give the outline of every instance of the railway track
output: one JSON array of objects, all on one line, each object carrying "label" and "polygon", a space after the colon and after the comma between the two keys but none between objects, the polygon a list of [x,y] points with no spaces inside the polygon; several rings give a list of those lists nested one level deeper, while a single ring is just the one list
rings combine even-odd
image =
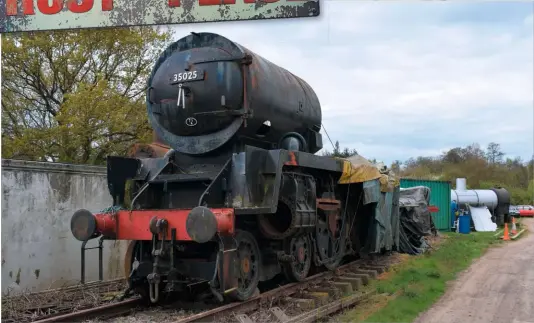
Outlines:
[{"label": "railway track", "polygon": [[[52,317],[37,321],[34,323],[65,322],[144,322],[148,320],[161,322],[178,323],[203,322],[234,322],[238,323],[269,322],[298,323],[312,322],[354,305],[370,296],[374,291],[360,291],[362,287],[387,270],[391,264],[397,261],[397,256],[384,256],[374,260],[357,260],[339,267],[335,272],[325,271],[309,277],[303,282],[291,283],[269,290],[247,301],[230,303],[221,306],[212,304],[180,302],[176,302],[154,308],[141,306],[140,300],[136,298]],[[140,315],[145,318],[134,318]],[[177,308],[183,309],[177,313]]]},{"label": "railway track", "polygon": [[117,295],[127,287],[127,282],[123,279],[116,279],[116,280],[92,282],[68,287],[42,291],[43,292],[23,293],[18,295],[2,297],[2,321],[10,323],[20,323],[33,322],[40,319],[52,318],[67,314],[78,312],[86,309],[98,307],[104,304],[112,303]]},{"label": "railway track", "polygon": [[388,270],[392,260],[389,256],[376,261],[358,260],[342,266],[334,272],[324,272],[308,277],[304,282],[288,284],[264,293],[255,298],[245,302],[229,304],[212,310],[192,315],[177,320],[173,323],[212,322],[235,322],[242,323],[265,322],[301,323],[312,322],[330,315],[340,310],[354,305],[372,295],[374,292],[358,292],[361,288],[379,275]]}]

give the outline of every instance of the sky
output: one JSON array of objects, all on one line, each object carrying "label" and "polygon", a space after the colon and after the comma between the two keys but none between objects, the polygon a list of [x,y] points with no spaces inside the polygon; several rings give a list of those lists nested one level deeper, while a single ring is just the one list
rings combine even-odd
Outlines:
[{"label": "sky", "polygon": [[[322,107],[322,122],[332,141],[339,141],[341,147],[355,148],[362,156],[389,164],[395,160],[404,161],[411,157],[424,156],[437,156],[451,148],[477,143],[484,149],[490,141],[499,143],[506,156],[529,160],[534,154],[534,71],[533,4],[528,2],[391,2],[338,1],[326,0],[321,2],[320,17],[306,18],[179,25],[172,27],[177,39],[193,32],[213,32],[225,36],[302,78],[310,84],[318,96]],[[333,146],[323,132],[324,148],[331,151]]]}]

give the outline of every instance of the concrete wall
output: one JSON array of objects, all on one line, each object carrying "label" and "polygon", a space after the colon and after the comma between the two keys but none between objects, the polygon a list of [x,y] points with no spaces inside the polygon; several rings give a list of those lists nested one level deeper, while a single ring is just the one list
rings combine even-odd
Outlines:
[{"label": "concrete wall", "polygon": [[[34,162],[14,160],[2,160],[1,174],[2,178],[1,229],[2,233],[1,244],[2,292],[11,294],[23,290],[36,291],[80,283],[80,252],[81,242],[74,239],[70,231],[70,217],[78,208],[85,208],[91,211],[98,211],[113,205],[107,186],[105,167]],[[124,242],[104,241],[104,279],[111,279],[123,276],[123,256],[127,247]],[[98,249],[86,250],[86,282],[98,280]],[[98,246],[98,242],[96,238],[88,243],[88,247]]]}]

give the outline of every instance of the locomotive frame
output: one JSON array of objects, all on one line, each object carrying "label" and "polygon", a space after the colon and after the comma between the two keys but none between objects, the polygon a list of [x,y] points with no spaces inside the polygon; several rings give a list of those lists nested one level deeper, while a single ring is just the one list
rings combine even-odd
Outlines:
[{"label": "locomotive frame", "polygon": [[[95,238],[132,241],[126,254],[125,268],[130,288],[156,304],[163,294],[187,291],[194,284],[207,282],[211,293],[221,301],[228,299],[243,301],[255,296],[259,281],[268,281],[280,273],[291,281],[303,281],[313,268],[323,266],[333,271],[346,256],[358,254],[367,236],[367,229],[377,206],[378,199],[364,200],[364,182],[374,181],[376,193],[391,186],[387,175],[382,174],[372,165],[353,166],[348,160],[314,155],[323,145],[317,124],[321,116],[317,98],[307,83],[246,49],[215,34],[203,33],[188,36],[172,44],[156,64],[148,83],[147,110],[156,135],[170,150],[154,146],[151,155],[138,150],[137,157],[107,156],[107,180],[114,207],[108,212],[93,214],[87,210],[77,210],[71,220],[71,230],[75,238],[84,242]],[[174,75],[192,70],[190,59],[193,54],[200,56],[203,64],[218,64],[222,61],[240,66],[243,87],[241,104],[228,108],[231,97],[220,100],[225,109],[222,119],[214,120],[222,113],[213,107],[213,100],[199,98],[204,93],[219,93],[221,86],[207,89],[199,81],[212,80],[208,65],[201,79],[197,73],[196,86],[173,82]],[[295,99],[286,101],[266,95],[257,85],[275,82],[294,89]],[[193,115],[205,115],[205,129],[184,131],[175,129],[176,120],[186,124]],[[202,51],[207,45],[206,53],[213,55],[213,48],[223,47],[226,57],[207,59]],[[275,120],[275,125],[259,136],[256,131],[266,119]],[[188,61],[180,70],[168,70],[169,63]],[[230,80],[224,89],[240,93]],[[272,81],[259,71],[273,71]],[[185,105],[196,107],[193,111],[185,109]],[[224,128],[214,131],[215,124]],[[189,87],[189,97],[184,89]]]}]

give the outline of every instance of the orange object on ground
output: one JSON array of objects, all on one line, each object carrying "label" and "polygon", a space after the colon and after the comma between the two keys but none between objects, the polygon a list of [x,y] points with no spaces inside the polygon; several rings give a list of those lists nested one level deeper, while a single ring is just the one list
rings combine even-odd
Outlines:
[{"label": "orange object on ground", "polygon": [[502,239],[505,241],[507,241],[511,240],[509,234],[508,225],[509,224],[505,223],[504,231],[504,235]]}]

